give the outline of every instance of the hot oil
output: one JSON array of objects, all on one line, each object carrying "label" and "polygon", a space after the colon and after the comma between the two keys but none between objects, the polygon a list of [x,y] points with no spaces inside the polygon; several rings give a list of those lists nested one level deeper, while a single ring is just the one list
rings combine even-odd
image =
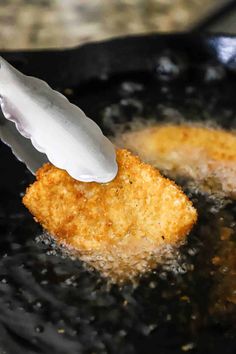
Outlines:
[{"label": "hot oil", "polygon": [[[235,201],[220,195],[211,195],[200,192],[197,185],[193,186],[182,177],[175,181],[183,187],[199,212],[199,220],[188,238],[188,242],[175,252],[175,257],[171,257],[152,272],[142,277],[139,283],[120,286],[110,284],[94,271],[88,269],[77,259],[71,259],[60,254],[56,244],[44,238],[36,242],[34,238],[42,234],[42,229],[20,204],[19,194],[23,192],[31,180],[26,174],[24,184],[19,184],[16,190],[12,192],[1,189],[0,210],[1,257],[0,262],[0,320],[1,330],[0,343],[6,353],[49,353],[53,351],[58,354],[85,353],[157,353],[181,353],[187,351],[197,353],[221,353],[227,350],[230,354],[235,352],[236,342],[235,333],[236,313],[233,299],[235,289],[231,287],[234,272],[229,255],[234,252],[236,224]],[[106,134],[112,134],[112,126],[129,128],[132,120],[169,121],[176,122],[176,116],[194,121],[205,121],[214,120],[218,126],[235,129],[234,84],[230,81],[225,83],[203,84],[192,83],[188,85],[165,80],[161,83],[147,76],[137,79],[123,80],[89,86],[87,91],[74,90],[69,98],[81,106],[91,118],[96,116]]]},{"label": "hot oil", "polygon": [[[205,227],[200,228],[196,227],[195,236],[200,240],[205,243],[209,242],[208,249],[209,255],[212,251],[212,257],[210,261],[214,267],[209,264],[209,273],[207,273],[213,283],[212,292],[210,296],[212,303],[210,310],[211,314],[216,314],[222,316],[226,313],[232,315],[236,320],[236,262],[235,205],[235,201],[229,198],[229,193],[222,190],[221,184],[218,185],[213,176],[211,184],[209,184],[210,175],[203,179],[208,161],[202,162],[203,157],[200,153],[195,165],[199,167],[197,173],[188,178],[181,175],[181,170],[179,167],[174,171],[170,169],[168,160],[160,160],[157,151],[155,156],[151,156],[145,155],[145,161],[157,168],[167,177],[172,179],[184,189],[187,194],[194,203],[199,213],[199,225],[204,218]],[[145,148],[145,143],[140,148],[138,140],[131,141],[131,148],[130,141],[126,139],[126,134],[138,133],[145,136],[147,129],[151,130],[157,128],[174,125],[193,127],[197,127],[205,129],[209,129],[222,130],[221,126],[213,120],[208,119],[204,122],[187,120],[177,109],[165,109],[165,120],[160,122],[156,119],[151,119],[147,120],[140,118],[135,119],[130,122],[122,124],[113,124],[110,119],[109,129],[113,132],[112,140],[117,146],[129,149],[142,157],[142,153]],[[173,272],[178,275],[180,263],[176,267],[176,261],[178,258],[178,251],[168,261],[168,257],[163,259],[162,269],[167,269]],[[194,255],[200,251],[193,246],[193,251],[185,245],[188,255]],[[228,170],[223,171],[222,166],[222,179],[227,178]],[[196,266],[187,263],[187,269],[193,271]],[[181,253],[181,262],[183,262],[183,253]],[[188,243],[191,244],[191,235]],[[231,134],[235,134],[234,128]],[[146,144],[150,144],[147,139]]]},{"label": "hot oil", "polygon": [[[176,274],[180,272],[185,272],[186,265],[183,262],[181,252],[177,249],[185,242],[183,241],[175,246],[167,244],[158,247],[154,247],[152,242],[147,239],[147,243],[143,242],[140,250],[132,250],[132,254],[119,246],[120,244],[114,246],[114,248],[110,247],[107,249],[105,248],[98,253],[97,251],[92,249],[91,252],[81,253],[73,248],[66,245],[61,245],[48,233],[45,232],[35,240],[51,247],[46,253],[50,255],[58,255],[64,257],[68,257],[72,260],[79,259],[84,262],[83,266],[88,270],[94,271],[94,269],[97,269],[100,276],[104,277],[109,287],[115,284],[121,287],[127,284],[131,284],[135,287],[139,285],[141,278],[149,273],[159,265],[164,264],[165,268]],[[125,260],[127,262],[126,269],[124,264]]]},{"label": "hot oil", "polygon": [[[197,174],[188,178],[181,176],[181,169],[177,167],[177,172],[167,168],[169,161],[160,161],[157,151],[155,161],[155,156],[149,157],[146,154],[146,162],[150,162],[153,166],[159,168],[160,172],[170,178],[175,180],[186,192],[193,201],[198,211],[200,217],[199,224],[204,216],[205,229],[202,236],[200,230],[199,241],[203,237],[207,238],[204,242],[211,242],[208,246],[213,253],[211,261],[215,268],[210,270],[208,275],[212,278],[214,285],[213,287],[211,311],[222,315],[226,312],[232,312],[236,314],[236,275],[236,238],[235,229],[234,206],[235,202],[229,198],[227,193],[222,190],[221,186],[216,185],[214,181],[210,187],[206,185],[206,180],[200,178],[204,173],[206,166],[200,161],[201,155],[195,165],[199,166],[199,170]],[[174,113],[176,118],[174,124],[183,125],[189,127],[199,127],[205,129],[222,129],[214,121],[198,122],[191,122],[173,110],[171,110],[167,116],[165,122],[161,124],[156,120],[149,120],[148,122],[143,119],[134,120],[128,124],[120,125],[118,129],[110,124],[110,129],[115,132],[113,140],[116,145],[121,147],[130,148],[129,141],[124,140],[127,134],[138,132],[144,135],[147,129],[153,129],[173,124],[171,115]],[[183,261],[183,252],[181,259],[182,266],[177,261],[179,258],[179,252],[173,252],[172,257],[164,256],[163,261],[162,268],[170,270],[177,275],[180,269],[186,265]],[[135,140],[131,142],[132,146],[131,150],[139,155],[139,142]],[[198,253],[199,250],[193,248],[193,252],[191,249],[187,250],[188,255]],[[195,265],[187,262],[187,269],[193,271]],[[211,235],[211,230],[214,225],[213,239]],[[226,177],[228,172],[226,168],[224,173]],[[143,144],[140,153],[145,149]],[[201,216],[201,209],[205,211]]]}]

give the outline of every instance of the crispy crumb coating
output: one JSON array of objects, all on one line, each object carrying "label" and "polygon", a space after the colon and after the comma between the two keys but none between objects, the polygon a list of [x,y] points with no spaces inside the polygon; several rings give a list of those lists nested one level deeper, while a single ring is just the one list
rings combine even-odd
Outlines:
[{"label": "crispy crumb coating", "polygon": [[49,164],[44,165],[37,173],[37,181],[28,188],[23,200],[25,205],[35,217],[38,222],[57,240],[60,245],[64,245],[78,254],[81,259],[115,281],[122,281],[128,278],[132,278],[155,267],[160,259],[161,251],[165,245],[178,245],[182,243],[196,221],[197,217],[196,211],[187,197],[175,183],[163,177],[156,169],[142,162],[135,156],[126,150],[117,150],[118,174],[114,180],[105,184],[80,182],[70,177],[68,173]]},{"label": "crispy crumb coating", "polygon": [[212,190],[223,191],[227,196],[236,197],[236,135],[223,130],[197,126],[167,124],[142,129],[142,130],[125,133],[117,139],[119,145],[129,149],[140,156],[144,161],[152,164],[168,173],[172,177],[178,175],[187,176],[204,183],[208,187]]}]

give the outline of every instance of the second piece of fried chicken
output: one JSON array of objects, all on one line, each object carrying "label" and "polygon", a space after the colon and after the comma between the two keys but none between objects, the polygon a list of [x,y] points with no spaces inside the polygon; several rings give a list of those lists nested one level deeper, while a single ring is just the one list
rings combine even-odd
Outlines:
[{"label": "second piece of fried chicken", "polygon": [[172,177],[180,175],[189,177],[195,180],[211,191],[219,191],[231,197],[236,197],[236,135],[221,129],[216,129],[198,126],[166,124],[167,125],[158,125],[142,129],[138,131],[128,132],[117,138],[118,145],[126,148],[139,155],[144,161],[152,164]]}]

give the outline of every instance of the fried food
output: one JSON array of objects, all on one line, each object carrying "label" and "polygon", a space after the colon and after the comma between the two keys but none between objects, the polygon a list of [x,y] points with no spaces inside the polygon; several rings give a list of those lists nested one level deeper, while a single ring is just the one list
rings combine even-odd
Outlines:
[{"label": "fried food", "polygon": [[118,174],[114,180],[105,184],[80,182],[72,178],[63,170],[57,168],[50,164],[44,165],[37,173],[37,181],[28,188],[23,202],[37,220],[56,240],[60,245],[64,245],[86,262],[114,281],[122,281],[128,278],[132,278],[155,267],[160,260],[165,248],[181,245],[190,231],[197,218],[197,212],[187,197],[175,183],[163,177],[157,170],[141,161],[126,150],[117,150]]},{"label": "fried food", "polygon": [[125,133],[117,139],[119,145],[124,147],[139,155],[144,161],[152,164],[172,177],[179,176],[186,176],[198,181],[204,186],[211,190],[221,191],[225,194],[232,197],[236,198],[236,135],[223,130],[197,126],[168,124],[166,125],[158,125],[141,130]]}]

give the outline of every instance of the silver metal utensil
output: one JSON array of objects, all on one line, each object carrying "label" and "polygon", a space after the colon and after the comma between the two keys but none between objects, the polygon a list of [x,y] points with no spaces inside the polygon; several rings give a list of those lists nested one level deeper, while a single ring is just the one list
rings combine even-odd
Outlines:
[{"label": "silver metal utensil", "polygon": [[101,130],[95,122],[90,119],[76,106],[68,101],[66,97],[51,88],[42,80],[22,74],[8,63],[4,59],[0,57],[0,102],[3,114],[0,118],[0,137],[2,141],[11,147],[12,151],[19,160],[24,162],[30,171],[33,173],[44,163],[48,160],[56,166],[67,171],[74,178],[86,182],[96,181],[97,182],[109,182],[117,175],[117,167],[115,149],[112,143],[103,134]]}]

